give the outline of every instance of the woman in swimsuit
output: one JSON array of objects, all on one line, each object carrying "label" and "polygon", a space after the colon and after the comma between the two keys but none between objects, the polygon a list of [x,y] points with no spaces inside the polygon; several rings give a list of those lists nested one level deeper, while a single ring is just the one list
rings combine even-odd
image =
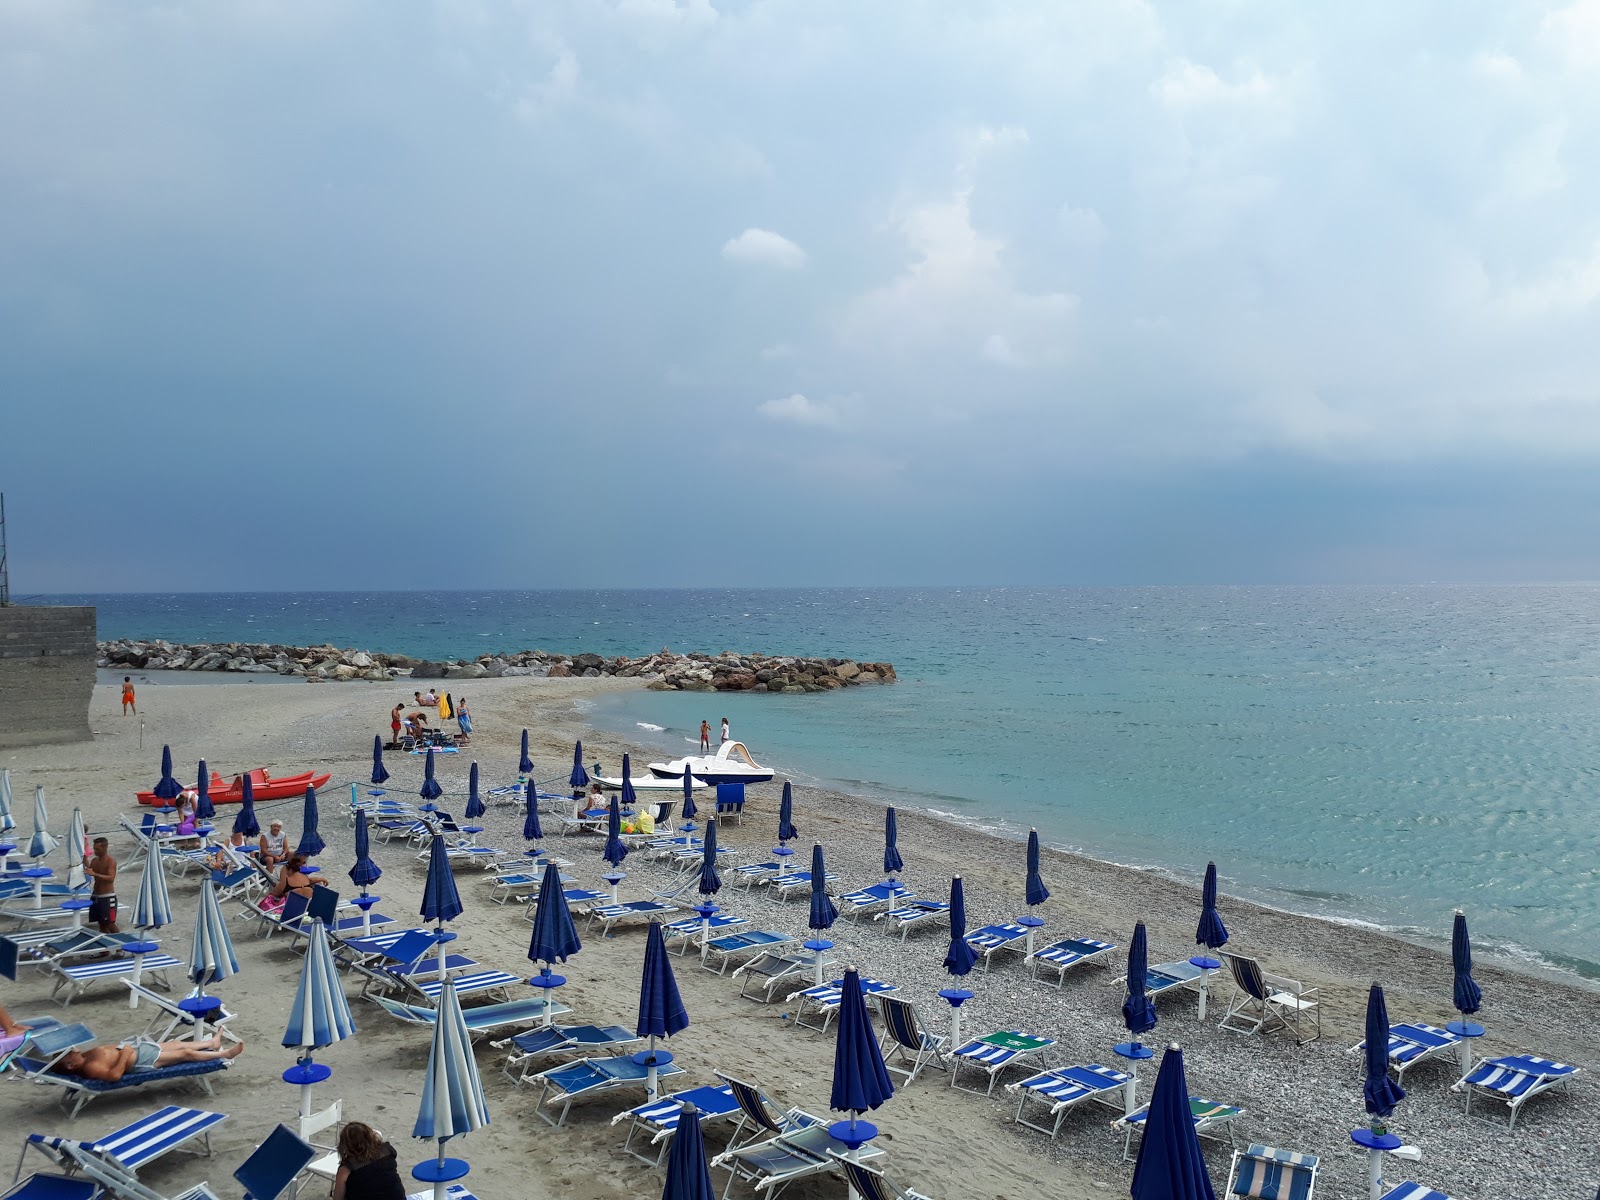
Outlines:
[{"label": "woman in swimsuit", "polygon": [[308,861],[305,855],[295,854],[289,858],[281,870],[278,881],[269,894],[273,898],[283,899],[291,892],[309,899],[315,886],[324,882],[321,876],[307,873],[304,869]]}]

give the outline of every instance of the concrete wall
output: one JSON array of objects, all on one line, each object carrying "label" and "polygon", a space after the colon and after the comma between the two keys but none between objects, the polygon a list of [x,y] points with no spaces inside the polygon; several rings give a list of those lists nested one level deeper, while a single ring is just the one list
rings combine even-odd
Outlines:
[{"label": "concrete wall", "polygon": [[0,748],[90,739],[88,711],[96,676],[96,609],[89,607],[11,606],[0,607]]}]

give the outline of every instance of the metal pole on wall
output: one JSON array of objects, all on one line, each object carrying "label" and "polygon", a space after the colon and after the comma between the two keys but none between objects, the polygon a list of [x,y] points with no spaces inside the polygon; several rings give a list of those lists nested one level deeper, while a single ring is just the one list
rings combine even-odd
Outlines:
[{"label": "metal pole on wall", "polygon": [[4,499],[4,493],[0,493],[0,606],[7,606],[10,602],[8,561],[7,555]]}]

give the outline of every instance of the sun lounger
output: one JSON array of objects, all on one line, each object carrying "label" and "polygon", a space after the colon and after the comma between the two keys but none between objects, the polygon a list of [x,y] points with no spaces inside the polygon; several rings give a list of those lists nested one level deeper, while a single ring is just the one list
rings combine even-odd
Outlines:
[{"label": "sun lounger", "polygon": [[696,915],[663,924],[663,934],[669,946],[675,942],[679,944],[678,953],[683,954],[700,939],[703,931],[710,937],[718,936],[748,924],[748,918],[724,913],[715,913],[706,918]]},{"label": "sun lounger", "polygon": [[[76,1168],[75,1160],[65,1152],[68,1143],[88,1153],[111,1159],[133,1176],[142,1167],[168,1153],[186,1147],[195,1153],[211,1154],[210,1131],[227,1119],[225,1114],[169,1105],[99,1137],[87,1141],[31,1133],[24,1142],[17,1173],[20,1177],[22,1163],[30,1149],[42,1154],[63,1170],[70,1172]],[[189,1143],[199,1143],[199,1148],[192,1147]]]},{"label": "sun lounger", "polygon": [[[1124,1089],[1131,1075],[1096,1063],[1049,1070],[1006,1086],[1006,1090],[1020,1097],[1013,1122],[1047,1134],[1054,1141],[1067,1114],[1081,1104],[1092,1101],[1122,1110]],[[1049,1126],[1023,1116],[1030,1100],[1045,1107],[1044,1119],[1053,1119]]]},{"label": "sun lounger", "polygon": [[1453,1200],[1446,1194],[1411,1181],[1405,1181],[1396,1185],[1382,1196],[1380,1200]]},{"label": "sun lounger", "polygon": [[203,1023],[172,1000],[135,983],[130,979],[123,979],[124,984],[138,999],[141,1006],[148,1005],[154,1013],[143,1035],[158,1041],[170,1040],[180,1029],[194,1030],[201,1024],[217,1029],[222,1029],[237,1016],[220,1005],[217,1009],[205,1014]]},{"label": "sun lounger", "polygon": [[1319,1169],[1319,1159],[1315,1155],[1278,1149],[1252,1143],[1244,1150],[1234,1150],[1225,1196],[1255,1200],[1312,1200]]},{"label": "sun lounger", "polygon": [[814,960],[809,951],[803,952],[775,948],[764,951],[740,966],[733,973],[734,978],[744,977],[739,996],[761,1003],[770,1003],[775,989],[781,981],[791,979],[814,969]]},{"label": "sun lounger", "polygon": [[1316,998],[1318,989],[1305,987],[1298,980],[1264,971],[1256,958],[1224,952],[1235,984],[1235,991],[1227,1011],[1219,1023],[1220,1028],[1253,1033],[1282,1029],[1292,1033],[1298,1045],[1321,1038],[1320,1006]]},{"label": "sun lounger", "polygon": [[718,975],[726,973],[729,965],[750,955],[762,953],[792,944],[796,939],[783,933],[764,930],[753,930],[713,938],[706,944],[702,964],[708,970],[714,970]]},{"label": "sun lounger", "polygon": [[[800,1125],[761,1141],[749,1141],[728,1149],[710,1160],[711,1167],[729,1170],[730,1177],[724,1199],[735,1181],[745,1181],[767,1200],[796,1180],[838,1170],[837,1156],[847,1152],[849,1148],[828,1133],[827,1125],[797,1110],[790,1111],[810,1124]],[[859,1162],[881,1157],[884,1151],[874,1143],[869,1143],[854,1153],[854,1159]]]},{"label": "sun lounger", "polygon": [[945,925],[949,923],[949,903],[941,901],[920,899],[874,915],[874,920],[886,920],[891,932],[899,931],[903,943],[910,931]]},{"label": "sun lounger", "polygon": [[931,1200],[927,1196],[909,1188],[902,1188],[889,1181],[883,1173],[849,1155],[835,1153],[839,1166],[852,1192],[865,1200]]},{"label": "sun lounger", "polygon": [[[1146,994],[1153,1001],[1169,993],[1183,989],[1193,989],[1198,995],[1205,982],[1205,971],[1186,961],[1155,964],[1147,967]],[[1118,980],[1125,983],[1125,975]]]},{"label": "sun lounger", "polygon": [[825,1123],[820,1119],[798,1108],[779,1111],[757,1086],[719,1070],[712,1072],[732,1093],[740,1112],[739,1120],[729,1139],[727,1149],[731,1150],[743,1144],[808,1128]]},{"label": "sun lounger", "polygon": [[745,864],[732,868],[730,872],[731,882],[750,888],[779,873],[781,869],[780,863],[769,861],[764,862]]},{"label": "sun lounger", "polygon": [[840,915],[855,919],[884,907],[902,904],[914,897],[915,893],[905,884],[881,882],[836,897]]},{"label": "sun lounger", "polygon": [[[610,898],[610,893],[575,887],[563,887],[563,894],[568,907],[574,915],[582,915],[595,905],[608,902]],[[538,904],[538,894],[536,891],[524,897],[518,897],[526,903],[525,918],[531,923],[536,919]]]},{"label": "sun lounger", "polygon": [[1062,988],[1068,970],[1083,964],[1094,964],[1104,967],[1109,964],[1109,955],[1117,948],[1115,944],[1082,937],[1074,937],[1060,940],[1035,952],[1031,958],[1025,960],[1031,967],[1033,978],[1038,979],[1042,971],[1054,971],[1056,976],[1055,987]]},{"label": "sun lounger", "polygon": [[[812,879],[810,870],[801,870],[766,878],[765,884],[773,895],[780,900],[786,901],[791,895],[802,894],[809,896],[811,889]],[[831,872],[824,872],[824,886],[836,882],[837,876]]]},{"label": "sun lounger", "polygon": [[135,933],[104,934],[89,928],[74,928],[69,926],[55,929],[39,929],[17,932],[0,939],[0,975],[15,981],[17,969],[23,966],[34,966],[47,969],[53,964],[84,956],[118,950],[126,943],[143,940],[142,935]]},{"label": "sun lounger", "polygon": [[609,937],[615,925],[638,920],[648,921],[665,915],[675,915],[682,911],[677,906],[654,900],[635,900],[616,904],[596,905],[589,910],[590,924],[601,923],[601,936]]},{"label": "sun lounger", "polygon": [[[539,1117],[556,1126],[563,1124],[574,1101],[580,1098],[612,1091],[625,1087],[644,1086],[648,1069],[630,1054],[604,1058],[585,1058],[550,1068],[529,1077],[529,1082],[539,1081],[542,1089],[534,1110]],[[658,1080],[683,1074],[684,1070],[676,1062],[659,1065],[656,1072]],[[559,1115],[553,1119],[543,1109],[557,1102],[561,1105]]]},{"label": "sun lounger", "polygon": [[34,1172],[16,1182],[0,1195],[0,1200],[94,1200],[103,1193],[100,1185],[92,1180],[54,1173]]},{"label": "sun lounger", "polygon": [[[1437,1056],[1456,1054],[1463,1038],[1447,1030],[1418,1022],[1391,1025],[1388,1049],[1388,1060],[1398,1079],[1403,1083],[1405,1073],[1416,1066]],[[1351,1054],[1364,1052],[1366,1044],[1365,1039],[1351,1048]]]},{"label": "sun lounger", "polygon": [[[919,1011],[911,1001],[888,995],[879,998],[879,1008],[884,1019],[885,1031],[879,1049],[892,1052],[893,1058],[885,1060],[886,1070],[906,1075],[906,1083],[911,1084],[924,1067],[930,1064],[948,1070],[948,1061],[944,1049],[947,1038],[926,1032]],[[895,1060],[910,1057],[910,1067],[897,1066]]]},{"label": "sun lounger", "polygon": [[95,1096],[178,1080],[192,1080],[208,1094],[215,1094],[207,1076],[226,1069],[230,1060],[220,1058],[126,1073],[115,1083],[86,1079],[53,1071],[54,1065],[69,1052],[100,1044],[92,1032],[82,1024],[62,1026],[33,1035],[12,1058],[11,1065],[38,1084],[63,1088],[62,1104],[69,1109],[69,1117],[75,1117]]},{"label": "sun lounger", "polygon": [[[62,1153],[73,1162],[72,1176],[34,1174],[5,1195],[41,1200],[67,1200],[74,1197],[109,1197],[113,1200],[168,1200],[112,1160],[86,1151],[75,1145],[65,1145]],[[207,1184],[201,1183],[174,1194],[170,1200],[219,1200]]]},{"label": "sun lounger", "polygon": [[981,955],[985,972],[989,970],[992,958],[998,952],[1010,950],[1025,954],[1028,929],[1022,925],[1009,923],[996,925],[987,925],[971,931],[965,937],[966,943]]},{"label": "sun lounger", "polygon": [[[497,1003],[466,1007],[462,1011],[469,1034],[474,1037],[518,1026],[529,1025],[544,1021],[547,1016],[554,1017],[568,1015],[572,1009],[558,1002],[547,1002],[544,996],[520,997]],[[402,1002],[385,997],[369,996],[371,1000],[391,1017],[403,1023],[432,1029],[437,1019],[437,1008]]]},{"label": "sun lounger", "polygon": [[[498,996],[501,1002],[507,1002],[508,987],[522,982],[522,977],[496,969],[486,969],[464,972],[450,977],[457,995],[462,998],[475,995],[487,997]],[[435,973],[424,976],[405,976],[407,994],[434,1005],[438,1003],[444,986]]]},{"label": "sun lounger", "polygon": [[[954,1088],[987,1096],[991,1094],[1000,1073],[1005,1069],[1041,1055],[1056,1043],[1055,1039],[1041,1037],[1012,1030],[994,1032],[971,1040],[953,1051],[950,1085]],[[976,1069],[988,1079],[983,1091],[961,1086],[959,1082],[962,1067]]]},{"label": "sun lounger", "polygon": [[[787,1002],[800,1001],[799,1006],[795,1013],[794,1024],[796,1028],[810,1028],[825,1033],[841,1004],[843,980],[839,979],[789,994]],[[877,998],[897,990],[897,985],[863,977],[859,981],[865,1000],[870,1004]]]},{"label": "sun lounger", "polygon": [[250,865],[241,865],[229,870],[212,870],[211,881],[216,886],[219,901],[224,902],[239,899],[247,901],[266,890],[258,873]]},{"label": "sun lounger", "polygon": [[175,968],[182,972],[184,963],[170,955],[160,951],[143,954],[141,963],[135,956],[85,962],[60,962],[50,965],[56,978],[51,995],[65,1006],[69,1005],[97,982],[131,976],[138,970],[140,980],[149,980],[165,990],[171,990],[167,978],[168,971]]},{"label": "sun lounger", "polygon": [[522,1033],[510,1038],[490,1043],[497,1048],[512,1046],[513,1050],[502,1067],[503,1072],[512,1082],[520,1085],[531,1080],[545,1068],[533,1069],[530,1064],[555,1054],[576,1053],[584,1057],[601,1050],[616,1051],[641,1043],[645,1040],[621,1026],[578,1025],[574,1026],[552,1025]]},{"label": "sun lounger", "polygon": [[[1190,1106],[1195,1132],[1200,1137],[1214,1137],[1219,1129],[1232,1141],[1234,1123],[1246,1113],[1242,1108],[1219,1103],[1197,1096],[1190,1096]],[[1131,1141],[1135,1132],[1142,1133],[1148,1114],[1148,1103],[1133,1112],[1120,1117],[1112,1123],[1112,1127],[1125,1133],[1124,1158],[1131,1161]]]},{"label": "sun lounger", "polygon": [[1505,1102],[1509,1110],[1509,1128],[1513,1128],[1522,1105],[1535,1096],[1558,1086],[1565,1087],[1579,1071],[1578,1067],[1529,1054],[1481,1058],[1476,1065],[1452,1086],[1452,1090],[1467,1093],[1466,1110],[1470,1116],[1472,1096],[1476,1094]]},{"label": "sun lounger", "polygon": [[[676,1131],[685,1102],[694,1104],[701,1126],[732,1117],[741,1111],[730,1087],[702,1086],[656,1099],[618,1114],[612,1120],[613,1125],[625,1120],[630,1122],[628,1132],[622,1147],[623,1151],[652,1166],[660,1166],[670,1146],[669,1138]],[[648,1146],[661,1145],[654,1157],[643,1154],[632,1148],[633,1139],[642,1133],[649,1136]]]}]

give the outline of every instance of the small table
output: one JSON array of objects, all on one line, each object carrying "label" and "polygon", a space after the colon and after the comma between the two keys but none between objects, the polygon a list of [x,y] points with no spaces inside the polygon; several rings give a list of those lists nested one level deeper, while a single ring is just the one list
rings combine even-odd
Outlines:
[{"label": "small table", "polygon": [[[159,943],[149,940],[125,943],[121,948],[124,952],[135,956],[135,964],[132,981],[136,988],[141,983],[143,956],[160,950]],[[138,1005],[138,991],[130,991],[129,1000],[129,1009],[136,1009]]]},{"label": "small table", "polygon": [[1484,1036],[1486,1031],[1483,1025],[1463,1019],[1447,1022],[1445,1029],[1463,1039],[1458,1046],[1458,1060],[1463,1076],[1471,1072],[1475,1054],[1473,1047],[1475,1040]]},{"label": "small table", "polygon": [[1136,1098],[1137,1090],[1137,1071],[1138,1063],[1153,1058],[1155,1052],[1149,1047],[1137,1041],[1113,1045],[1113,1053],[1128,1061],[1128,1079],[1124,1085],[1124,1115],[1132,1114],[1137,1106]]},{"label": "small table", "polygon": [[824,954],[836,944],[830,940],[819,938],[815,938],[805,942],[802,947],[811,952],[813,958],[814,986],[820,986],[823,982]]},{"label": "small table", "polygon": [[299,1114],[302,1118],[309,1117],[312,1112],[312,1087],[331,1078],[333,1071],[329,1066],[307,1059],[297,1063],[282,1074],[282,1081],[300,1089],[299,1102]]},{"label": "small table", "polygon": [[952,1030],[951,1051],[957,1050],[961,1045],[960,1028],[961,1023],[960,1012],[961,1006],[975,995],[972,991],[960,988],[950,988],[939,991],[938,995],[952,1006]]},{"label": "small table", "polygon": [[1355,1145],[1367,1150],[1369,1157],[1369,1186],[1371,1196],[1378,1196],[1382,1194],[1383,1187],[1382,1174],[1382,1160],[1384,1152],[1398,1149],[1402,1145],[1402,1141],[1398,1136],[1388,1133],[1378,1134],[1367,1127],[1351,1131],[1350,1138]]},{"label": "small table", "polygon": [[75,930],[83,928],[84,913],[94,904],[90,898],[76,897],[65,901],[59,906],[63,911],[70,912],[74,918],[72,928]]},{"label": "small table", "polygon": [[353,898],[351,902],[361,909],[363,936],[369,936],[371,927],[370,922],[370,909],[381,901],[381,897],[364,892]]},{"label": "small table", "polygon": [[33,906],[38,909],[44,907],[42,902],[43,896],[42,889],[44,880],[53,876],[53,870],[47,867],[35,866],[24,869],[20,874],[22,878],[30,880],[32,884]]},{"label": "small table", "polygon": [[659,1090],[657,1075],[658,1068],[671,1064],[674,1060],[674,1055],[669,1051],[662,1049],[648,1049],[631,1055],[634,1063],[647,1068],[647,1102],[653,1102],[658,1098]]},{"label": "small table", "polygon": [[627,873],[622,871],[612,871],[602,876],[603,880],[610,885],[611,893],[611,901],[613,905],[620,903],[619,896],[619,885],[627,877]]},{"label": "small table", "polygon": [[194,1018],[194,1031],[191,1040],[200,1040],[205,1031],[205,1017],[221,1011],[222,1004],[219,998],[203,995],[194,995],[178,1000],[177,1007]]},{"label": "small table", "polygon": [[1205,954],[1200,954],[1189,958],[1189,963],[1203,972],[1199,982],[1197,1007],[1199,1020],[1204,1021],[1206,1014],[1209,986],[1209,981],[1213,973],[1221,968],[1222,964],[1220,960]]},{"label": "small table", "polygon": [[1035,932],[1045,924],[1044,919],[1030,914],[1018,917],[1016,923],[1028,930],[1026,941],[1026,953],[1029,958],[1033,956],[1035,948]]}]

